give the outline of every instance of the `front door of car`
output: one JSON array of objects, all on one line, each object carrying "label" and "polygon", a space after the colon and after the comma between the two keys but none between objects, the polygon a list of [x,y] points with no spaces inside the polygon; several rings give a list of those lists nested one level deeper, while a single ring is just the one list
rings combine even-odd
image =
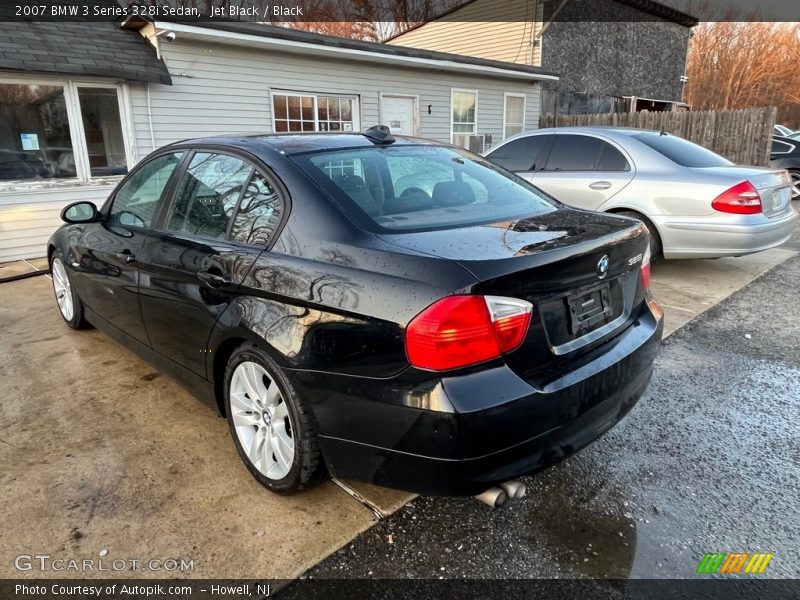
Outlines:
[{"label": "front door of car", "polygon": [[151,223],[172,176],[183,155],[179,151],[154,157],[136,168],[115,192],[99,221],[86,226],[76,242],[71,244],[76,290],[88,308],[115,327],[141,342],[148,343],[140,312],[138,294],[138,260]]},{"label": "front door of car", "polygon": [[631,164],[621,150],[607,141],[590,135],[557,133],[545,164],[541,170],[536,170],[531,179],[534,184],[564,203],[584,209],[595,210],[618,193],[632,181],[634,172]]},{"label": "front door of car", "polygon": [[544,163],[553,140],[556,136],[552,134],[527,134],[509,141],[499,146],[487,155],[488,160],[532,182],[535,172],[544,168]]},{"label": "front door of car", "polygon": [[208,339],[215,323],[235,296],[238,286],[267,244],[259,236],[267,225],[280,215],[279,199],[262,174],[247,161],[237,156],[216,152],[199,150],[190,157],[171,198],[144,244],[139,262],[141,307],[144,323],[153,348],[175,362],[201,376],[206,376],[205,368]]}]

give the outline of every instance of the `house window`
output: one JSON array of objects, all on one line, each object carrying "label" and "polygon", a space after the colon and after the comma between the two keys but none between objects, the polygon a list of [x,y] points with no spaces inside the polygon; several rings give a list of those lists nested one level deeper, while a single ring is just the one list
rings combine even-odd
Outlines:
[{"label": "house window", "polygon": [[357,115],[357,98],[353,96],[342,96],[303,94],[275,93],[272,97],[274,130],[278,132],[337,131],[351,132],[358,130]]},{"label": "house window", "polygon": [[451,96],[452,113],[451,132],[451,143],[465,148],[469,148],[469,137],[475,135],[477,130],[477,92],[466,90],[453,90]]},{"label": "house window", "polygon": [[96,177],[127,174],[127,160],[116,89],[80,87],[78,93],[88,155],[90,175]]},{"label": "house window", "polygon": [[118,86],[97,84],[80,85],[69,81],[58,84],[20,79],[0,81],[0,182],[38,182],[45,180],[103,177],[126,174],[130,158],[121,111]]},{"label": "house window", "polygon": [[504,118],[504,139],[524,131],[526,96],[523,94],[515,94],[505,93]]},{"label": "house window", "polygon": [[64,87],[48,85],[8,84],[0,83],[0,181],[72,178],[76,176],[72,139],[67,112]]}]

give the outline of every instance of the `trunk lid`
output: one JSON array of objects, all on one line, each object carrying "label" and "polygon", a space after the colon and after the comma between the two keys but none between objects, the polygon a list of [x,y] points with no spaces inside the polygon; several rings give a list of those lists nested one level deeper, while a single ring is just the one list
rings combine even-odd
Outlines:
[{"label": "trunk lid", "polygon": [[781,217],[790,209],[791,197],[791,179],[785,170],[735,165],[730,166],[693,168],[691,170],[708,175],[718,175],[730,180],[732,186],[747,179],[755,187],[761,198],[763,214],[769,218]]},{"label": "trunk lid", "polygon": [[470,271],[479,280],[472,291],[481,294],[512,297],[529,301],[535,306],[530,328],[523,346],[505,357],[508,365],[524,378],[549,374],[555,376],[563,362],[591,349],[624,331],[644,298],[639,286],[639,272],[648,241],[646,230],[638,221],[612,215],[563,208],[545,215],[463,228],[408,234],[381,234],[381,239],[401,247],[454,261]]}]

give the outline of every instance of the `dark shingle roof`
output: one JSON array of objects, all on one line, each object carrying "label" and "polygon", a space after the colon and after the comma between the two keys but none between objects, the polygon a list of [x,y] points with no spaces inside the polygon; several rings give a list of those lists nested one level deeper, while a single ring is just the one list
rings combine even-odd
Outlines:
[{"label": "dark shingle roof", "polygon": [[0,70],[8,70],[55,73],[69,75],[86,75],[110,77],[128,80],[171,84],[171,78],[164,62],[158,59],[154,48],[139,33],[121,29],[118,23],[110,22],[36,22],[22,23],[0,22]]}]

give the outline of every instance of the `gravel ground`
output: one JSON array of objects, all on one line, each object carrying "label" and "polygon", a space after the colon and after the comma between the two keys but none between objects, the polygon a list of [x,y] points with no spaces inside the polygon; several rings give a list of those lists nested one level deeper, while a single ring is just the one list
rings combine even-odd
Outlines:
[{"label": "gravel ground", "polygon": [[[800,445],[797,434],[797,418],[800,401],[800,320],[796,317],[800,287],[800,257],[795,257],[748,285],[671,336],[663,344],[652,384],[638,405],[622,423],[582,453],[536,476],[525,478],[529,494],[495,511],[472,499],[419,498],[369,530],[305,574],[305,578],[691,578],[705,552],[765,551],[775,553],[767,572],[768,577],[800,578],[800,519],[797,508],[800,473]],[[790,245],[800,250],[800,235]]]}]

